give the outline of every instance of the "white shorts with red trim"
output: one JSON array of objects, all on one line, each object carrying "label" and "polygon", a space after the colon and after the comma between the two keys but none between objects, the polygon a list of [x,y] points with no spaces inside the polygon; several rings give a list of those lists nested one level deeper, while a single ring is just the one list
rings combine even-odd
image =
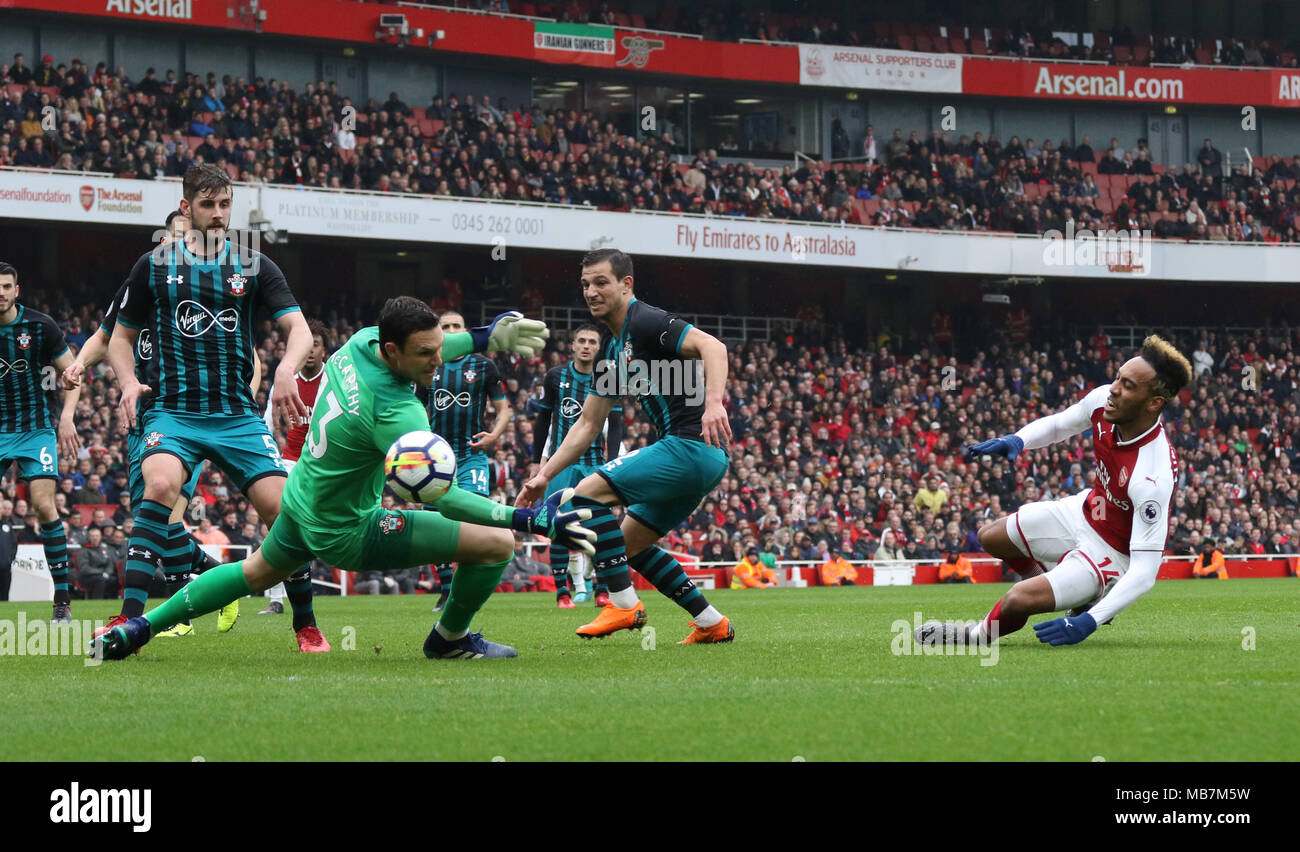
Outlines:
[{"label": "white shorts with red trim", "polygon": [[1056,609],[1067,609],[1095,602],[1128,570],[1129,558],[1106,543],[1086,521],[1083,509],[1090,491],[1084,491],[1067,498],[1026,504],[1008,518],[1007,525],[1009,539],[1026,555],[1044,569],[1055,594]]}]

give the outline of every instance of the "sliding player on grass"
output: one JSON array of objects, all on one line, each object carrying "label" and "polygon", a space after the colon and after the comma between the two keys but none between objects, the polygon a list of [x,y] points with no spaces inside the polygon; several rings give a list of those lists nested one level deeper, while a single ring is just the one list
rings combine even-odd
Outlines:
[{"label": "sliding player on grass", "polygon": [[[572,505],[592,511],[588,528],[597,534],[596,577],[608,587],[611,601],[592,622],[576,629],[579,636],[591,638],[644,625],[646,612],[633,587],[629,568],[635,569],[693,617],[691,634],[679,644],[730,642],[735,635],[730,620],[711,606],[674,558],[656,543],[688,517],[726,474],[731,431],[724,405],[728,363],[725,344],[681,319],[634,298],[632,259],[618,249],[599,249],[582,257],[581,289],[594,319],[605,326],[601,351],[580,417],[543,467],[521,490],[516,505],[530,505],[542,496],[550,480],[577,461],[598,436],[617,398],[638,396],[659,437],[655,443],[612,460],[579,482]],[[627,508],[620,528],[609,507],[617,503]]]},{"label": "sliding player on grass", "polygon": [[1035,420],[1015,433],[968,447],[967,455],[1001,455],[1012,461],[1024,449],[1039,449],[1092,429],[1097,474],[1093,488],[1064,499],[1026,504],[1013,514],[984,526],[979,532],[980,543],[988,554],[1008,561],[1021,560],[1021,572],[1035,575],[1014,585],[979,624],[928,622],[916,630],[917,642],[971,643],[991,641],[1020,629],[1031,615],[1069,609],[1067,616],[1035,624],[1039,640],[1055,645],[1079,643],[1154,586],[1165,544],[1178,461],[1167,439],[1161,414],[1167,402],[1191,381],[1192,371],[1187,359],[1161,337],[1147,336],[1138,355],[1124,364],[1113,383],[1098,387],[1063,412]]},{"label": "sliding player on grass", "polygon": [[545,326],[510,313],[498,317],[491,326],[445,336],[429,306],[411,297],[397,297],[383,306],[378,327],[363,328],[329,359],[303,455],[285,489],[281,511],[262,546],[247,559],[209,570],[152,612],[110,630],[102,639],[105,657],[119,660],[147,642],[153,632],[216,608],[240,596],[266,589],[314,557],[351,572],[379,566],[386,570],[451,560],[459,561],[446,607],[423,645],[428,658],[469,659],[517,656],[514,649],[469,633],[471,620],[494,590],[513,554],[511,528],[563,540],[569,546],[591,550],[595,536],[580,525],[590,512],[557,512],[568,493],[555,494],[540,510],[512,509],[453,486],[437,503],[439,512],[385,510],[380,503],[385,479],[384,458],[390,446],[405,433],[427,430],[427,414],[413,392],[412,382],[427,388],[443,358],[458,358],[472,351],[511,350],[530,356],[544,346]]}]

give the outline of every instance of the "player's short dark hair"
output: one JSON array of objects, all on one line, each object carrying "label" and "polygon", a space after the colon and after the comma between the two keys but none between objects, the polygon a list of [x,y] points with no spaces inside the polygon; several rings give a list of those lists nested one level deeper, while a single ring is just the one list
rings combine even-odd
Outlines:
[{"label": "player's short dark hair", "polygon": [[14,266],[6,262],[0,261],[0,276],[7,275],[12,275],[15,280],[15,285],[18,285],[18,271]]},{"label": "player's short dark hair", "polygon": [[620,281],[625,278],[633,275],[633,263],[631,257],[620,250],[612,248],[592,250],[584,255],[581,262],[581,268],[585,269],[596,265],[608,260],[615,278]]},{"label": "player's short dark hair", "polygon": [[595,324],[588,322],[584,322],[575,327],[571,332],[570,336],[570,340],[575,340],[579,333],[586,332],[593,332],[600,336],[600,330]]},{"label": "player's short dark hair", "polygon": [[1192,378],[1192,368],[1187,359],[1171,344],[1158,335],[1153,334],[1145,337],[1140,353],[1141,357],[1153,368],[1156,374],[1150,384],[1151,395],[1171,399],[1190,383]]},{"label": "player's short dark hair", "polygon": [[170,212],[167,216],[164,223],[164,228],[170,229],[171,225],[175,218],[183,215],[179,209],[177,209]]},{"label": "player's short dark hair", "polygon": [[183,178],[182,191],[183,198],[191,203],[202,193],[215,194],[223,188],[232,189],[232,182],[230,176],[224,169],[212,164],[203,163],[194,165],[187,170]]},{"label": "player's short dark hair", "polygon": [[381,350],[386,342],[394,342],[399,349],[403,349],[407,340],[413,333],[438,327],[438,317],[430,307],[421,300],[408,296],[399,296],[390,299],[385,303],[378,318],[379,342]]},{"label": "player's short dark hair", "polygon": [[320,336],[323,342],[328,342],[328,330],[325,324],[320,319],[309,319],[308,324],[309,332],[313,337]]}]

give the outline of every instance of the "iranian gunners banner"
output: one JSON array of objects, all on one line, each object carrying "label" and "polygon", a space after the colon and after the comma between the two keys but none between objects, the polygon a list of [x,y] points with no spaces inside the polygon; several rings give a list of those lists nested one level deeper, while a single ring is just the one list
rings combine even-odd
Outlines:
[{"label": "iranian gunners banner", "polygon": [[613,67],[615,50],[614,27],[608,26],[535,22],[534,28],[533,45],[535,59],[550,63],[604,67]]},{"label": "iranian gunners banner", "polygon": [[801,44],[799,50],[799,81],[801,85],[939,93],[962,93],[964,57],[953,54],[939,54],[880,49]]},{"label": "iranian gunners banner", "polygon": [[1188,104],[1263,105],[1285,107],[1300,107],[1300,74],[1280,69],[1159,68],[1136,66],[1110,66],[967,58],[962,67],[962,90],[964,94],[1006,97],[1163,104]]}]

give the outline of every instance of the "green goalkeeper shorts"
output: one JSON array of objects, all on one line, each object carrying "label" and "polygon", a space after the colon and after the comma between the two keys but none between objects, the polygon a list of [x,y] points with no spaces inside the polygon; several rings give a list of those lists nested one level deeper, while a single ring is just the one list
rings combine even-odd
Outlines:
[{"label": "green goalkeeper shorts", "polygon": [[386,571],[455,560],[461,524],[434,512],[384,509],[377,506],[361,525],[350,530],[322,532],[306,528],[285,511],[278,516],[261,547],[262,556],[279,572],[291,572],[305,562],[317,559],[332,567],[350,571],[375,570]]}]

